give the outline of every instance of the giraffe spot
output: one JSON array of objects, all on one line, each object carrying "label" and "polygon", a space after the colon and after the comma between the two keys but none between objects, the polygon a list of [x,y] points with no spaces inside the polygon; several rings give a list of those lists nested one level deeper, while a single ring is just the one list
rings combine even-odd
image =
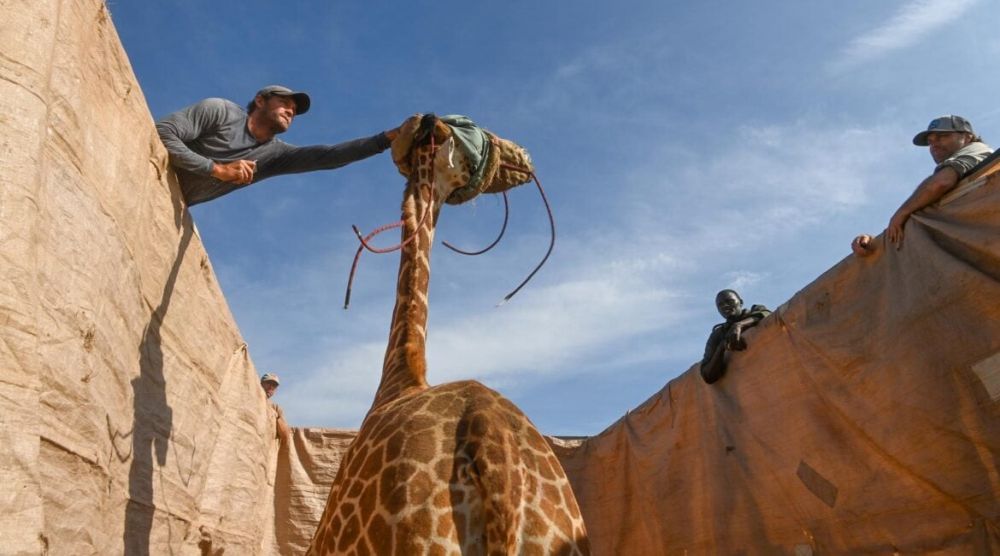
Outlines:
[{"label": "giraffe spot", "polygon": [[451,497],[450,492],[446,489],[441,489],[436,492],[433,497],[432,506],[437,509],[448,509],[451,504]]},{"label": "giraffe spot", "polygon": [[386,440],[385,445],[385,452],[386,462],[393,462],[399,458],[405,441],[405,434],[401,431],[397,431]]},{"label": "giraffe spot", "polygon": [[438,420],[435,418],[428,415],[419,414],[414,416],[407,421],[406,429],[410,434],[417,432],[434,429],[438,426]]},{"label": "giraffe spot", "polygon": [[400,554],[411,555],[420,554],[424,552],[419,539],[412,535],[404,527],[396,527],[394,536],[395,544],[395,550],[394,554]]},{"label": "giraffe spot", "polygon": [[520,416],[521,414],[520,410],[511,401],[503,397],[499,397],[499,404],[504,411],[508,413],[516,416]]},{"label": "giraffe spot", "polygon": [[365,514],[369,514],[374,511],[376,505],[377,493],[378,491],[377,482],[372,482],[365,487],[358,501],[358,505],[361,512]]},{"label": "giraffe spot", "polygon": [[338,508],[340,515],[344,518],[345,522],[352,516],[355,514],[355,505],[351,502],[342,502],[339,508]]},{"label": "giraffe spot", "polygon": [[563,499],[571,511],[571,514],[575,517],[579,517],[579,510],[575,498],[575,496],[569,483],[567,482],[562,487],[562,493]]},{"label": "giraffe spot", "polygon": [[528,541],[523,544],[523,554],[526,556],[547,556],[545,550],[543,546],[534,542]]},{"label": "giraffe spot", "polygon": [[547,499],[552,500],[559,501],[561,498],[561,494],[558,488],[556,488],[553,484],[549,483],[545,483],[543,486],[543,497]]},{"label": "giraffe spot", "polygon": [[564,531],[568,532],[573,530],[573,523],[569,516],[561,507],[557,508],[550,505],[550,509],[545,509],[543,504],[543,510],[549,517],[554,527],[559,531]]},{"label": "giraffe spot", "polygon": [[525,535],[531,537],[540,538],[545,537],[548,533],[549,526],[544,517],[532,508],[528,508],[525,512]]},{"label": "giraffe spot", "polygon": [[[357,476],[364,477],[373,477],[377,476],[384,465],[383,456],[383,447],[378,447],[369,454],[359,471]],[[355,494],[350,496],[357,496]]]},{"label": "giraffe spot", "polygon": [[433,526],[433,517],[428,508],[421,508],[409,516],[408,523],[412,534],[421,539],[425,539],[430,537]]},{"label": "giraffe spot", "polygon": [[446,413],[450,413],[455,404],[456,398],[454,395],[441,395],[432,400],[427,406],[427,410],[434,415],[441,415]]},{"label": "giraffe spot", "polygon": [[353,499],[358,498],[361,493],[363,485],[360,481],[354,481],[349,490],[346,496]]},{"label": "giraffe spot", "polygon": [[[440,458],[434,466],[434,475],[441,482],[445,483],[450,482],[454,461],[449,458]],[[447,443],[446,439],[445,443]]]},{"label": "giraffe spot", "polygon": [[337,548],[340,552],[345,552],[355,544],[361,532],[360,527],[360,521],[357,515],[352,515],[345,523],[344,527],[341,531]]},{"label": "giraffe spot", "polygon": [[491,462],[500,465],[504,463],[507,459],[507,454],[505,450],[506,446],[494,444],[489,444],[485,450],[487,459]]},{"label": "giraffe spot", "polygon": [[392,514],[397,514],[402,511],[406,507],[408,499],[406,493],[406,481],[394,481],[383,478],[382,483],[382,488],[379,489],[379,498],[387,511]]},{"label": "giraffe spot", "polygon": [[356,546],[356,552],[357,556],[371,556],[375,554],[371,548],[366,538],[363,535]]},{"label": "giraffe spot", "polygon": [[446,547],[438,543],[433,543],[430,547],[428,551],[428,556],[447,556],[448,552]]},{"label": "giraffe spot", "polygon": [[455,536],[454,526],[451,520],[444,516],[439,519],[435,532],[438,537],[447,539]]},{"label": "giraffe spot", "polygon": [[326,538],[332,538],[339,534],[341,530],[343,524],[342,520],[339,515],[334,515],[332,519],[329,522],[329,528],[326,530],[325,535]]},{"label": "giraffe spot", "polygon": [[540,434],[533,430],[528,432],[527,437],[528,445],[535,451],[544,453],[549,451],[548,445]]},{"label": "giraffe spot", "polygon": [[551,466],[551,465],[547,458],[540,458],[537,462],[537,469],[539,474],[543,480],[548,481],[552,481],[556,479],[555,473]]},{"label": "giraffe spot", "polygon": [[343,462],[342,465],[347,464],[347,472],[349,477],[355,477],[357,476],[367,454],[367,450],[362,446],[358,451],[353,453],[348,452],[347,456],[351,460],[348,462]]},{"label": "giraffe spot", "polygon": [[437,444],[435,436],[432,431],[423,431],[409,437],[406,441],[405,452],[407,456],[421,463],[429,463],[437,456]]},{"label": "giraffe spot", "polygon": [[376,514],[369,525],[368,530],[368,537],[371,541],[374,552],[379,555],[394,554],[392,530],[383,517]]}]

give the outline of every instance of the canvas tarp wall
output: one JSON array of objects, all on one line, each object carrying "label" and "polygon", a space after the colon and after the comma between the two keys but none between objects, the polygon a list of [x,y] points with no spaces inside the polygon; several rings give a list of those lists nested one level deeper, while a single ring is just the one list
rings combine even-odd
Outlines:
[{"label": "canvas tarp wall", "polygon": [[198,553],[261,554],[265,523],[271,523],[273,429],[255,372],[180,195],[149,112],[103,2],[99,0],[0,0],[0,235],[0,519],[0,551],[4,554],[137,554]]},{"label": "canvas tarp wall", "polygon": [[928,209],[910,219],[903,250],[887,249],[879,236],[877,253],[866,259],[849,257],[809,285],[748,334],[749,349],[732,359],[727,376],[713,386],[703,383],[695,366],[604,432],[558,454],[574,486],[597,554],[740,554],[811,553],[1000,554],[1000,212],[1000,173],[973,183],[945,205]]}]

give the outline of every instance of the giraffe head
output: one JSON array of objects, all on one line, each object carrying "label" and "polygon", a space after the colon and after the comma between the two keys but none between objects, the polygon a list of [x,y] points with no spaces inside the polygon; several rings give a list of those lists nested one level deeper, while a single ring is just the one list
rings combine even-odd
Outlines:
[{"label": "giraffe head", "polygon": [[[445,116],[444,121],[433,114],[417,114],[409,119],[401,126],[399,135],[392,145],[393,160],[401,174],[407,177],[408,181],[433,179],[435,188],[435,204],[442,200],[450,204],[461,204],[483,193],[499,193],[528,182],[534,170],[530,157],[524,149],[516,144],[477,127],[465,116]],[[467,137],[476,137],[482,142],[477,145],[472,140],[460,145],[450,124],[461,127]],[[434,156],[433,176],[419,176],[421,167],[430,167],[424,163]],[[477,149],[476,161],[470,161],[466,149]]]}]

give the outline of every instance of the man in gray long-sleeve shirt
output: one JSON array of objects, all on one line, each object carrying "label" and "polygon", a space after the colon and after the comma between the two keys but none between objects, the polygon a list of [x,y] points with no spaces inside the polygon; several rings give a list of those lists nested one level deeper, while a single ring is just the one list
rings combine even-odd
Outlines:
[{"label": "man in gray long-sleeve shirt", "polygon": [[387,149],[398,132],[397,128],[368,137],[333,145],[293,146],[274,137],[289,128],[294,117],[305,113],[310,107],[309,95],[276,85],[261,88],[245,110],[231,101],[218,98],[209,98],[167,116],[156,124],[158,133],[170,156],[170,161],[177,173],[185,200],[188,206],[208,201],[273,176],[337,168],[379,153]]}]

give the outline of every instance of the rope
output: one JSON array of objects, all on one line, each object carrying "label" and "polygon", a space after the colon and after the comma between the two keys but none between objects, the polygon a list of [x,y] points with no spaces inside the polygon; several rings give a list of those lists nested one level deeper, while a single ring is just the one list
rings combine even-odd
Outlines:
[{"label": "rope", "polygon": [[539,179],[535,173],[523,168],[501,163],[501,167],[503,167],[513,171],[525,173],[531,176],[537,187],[548,215],[550,226],[550,243],[545,255],[528,276],[513,290],[504,297],[502,301],[496,305],[501,306],[507,302],[526,285],[545,263],[548,259],[554,247],[555,237],[556,233],[555,230],[554,217],[551,208]]},{"label": "rope", "polygon": [[[431,134],[431,166],[429,182],[430,200],[413,234],[396,245],[388,248],[374,248],[367,243],[377,235],[385,231],[403,226],[403,220],[381,226],[363,237],[357,226],[351,225],[360,243],[353,261],[346,290],[344,307],[345,311],[349,306],[353,284],[361,253],[366,249],[374,253],[389,253],[400,249],[414,239],[424,224],[433,204],[434,162],[437,150],[432,129]],[[497,306],[504,305],[527,284],[547,261],[554,247],[556,233],[553,213],[541,183],[534,172],[522,167],[501,163],[499,167],[529,175],[536,185],[546,210],[550,226],[550,241],[547,251],[541,260],[523,281],[500,301]],[[509,203],[507,193],[503,191],[505,214],[503,225],[497,238],[486,247],[478,251],[465,251],[443,241],[443,245],[460,254],[472,256],[481,255],[494,247],[504,235],[509,219]]]},{"label": "rope", "polygon": [[498,243],[505,233],[509,218],[509,203],[506,191],[502,192],[504,202],[505,214],[502,227],[496,239],[486,247],[478,251],[466,251],[455,247],[446,241],[442,241],[442,244],[446,247],[456,252],[464,255],[475,256],[480,255],[488,251],[498,244]]}]

